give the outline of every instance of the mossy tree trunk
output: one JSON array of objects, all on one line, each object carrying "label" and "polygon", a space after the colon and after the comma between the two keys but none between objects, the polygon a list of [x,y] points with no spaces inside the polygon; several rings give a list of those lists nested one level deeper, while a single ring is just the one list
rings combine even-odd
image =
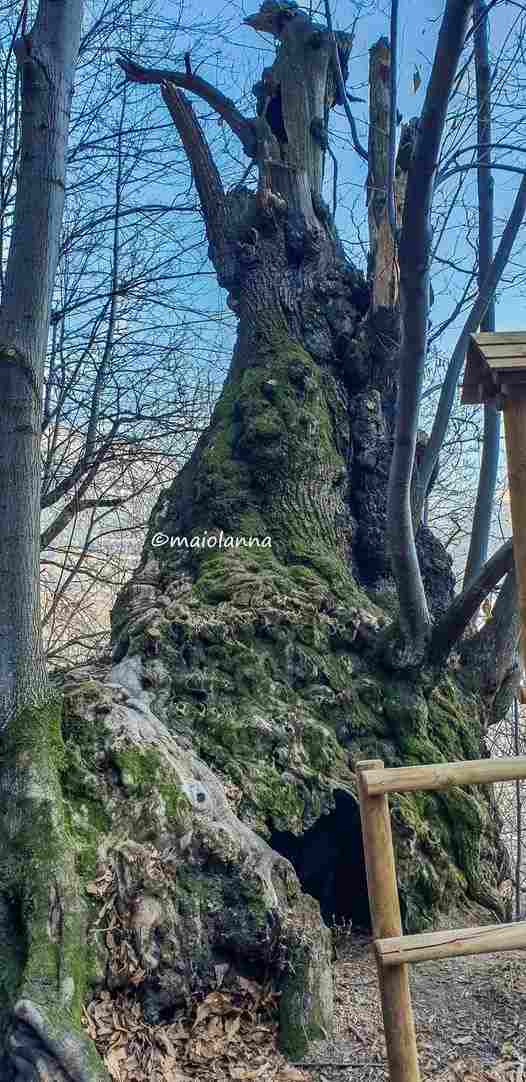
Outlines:
[{"label": "mossy tree trunk", "polygon": [[[399,316],[395,288],[375,289],[347,260],[321,195],[329,109],[339,101],[333,43],[327,29],[315,25],[292,3],[267,0],[248,25],[276,36],[277,59],[255,87],[257,117],[250,119],[196,74],[149,70],[122,60],[129,78],[159,84],[188,156],[204,214],[211,258],[240,325],[231,366],[209,428],[186,466],[157,502],[140,564],[113,610],[113,667],[100,666],[65,686],[64,745],[48,735],[55,731],[56,715],[41,729],[44,769],[38,779],[30,770],[53,836],[69,840],[71,856],[90,897],[89,975],[96,989],[129,990],[153,1022],[214,985],[217,964],[272,979],[279,987],[283,1046],[299,1056],[311,1037],[326,1034],[331,1020],[330,942],[317,903],[304,892],[286,856],[291,856],[304,886],[324,881],[326,914],[338,893],[338,910],[348,916],[364,911],[353,759],[384,758],[390,764],[480,757],[488,708],[503,709],[503,692],[514,664],[503,664],[501,649],[510,645],[502,621],[471,639],[462,670],[447,663],[453,584],[449,556],[428,528],[420,526],[416,539],[420,570],[440,635],[417,669],[400,665],[397,598],[386,544],[387,487],[396,409]],[[458,789],[442,795],[405,796],[392,803],[406,929],[417,929],[470,909],[480,922],[505,916],[499,885],[507,873],[490,797]],[[56,1044],[81,998],[69,950],[79,926],[78,906],[58,908],[62,953],[54,954],[42,925],[47,895],[37,895],[35,940],[46,960],[62,958],[73,1009],[58,998],[55,1016],[39,1029],[43,969],[27,969],[20,1017],[43,1034],[51,1061],[39,1060],[25,1073],[40,1082],[50,1078],[93,1081],[95,1069],[76,1055],[68,1066],[68,1041]],[[199,94],[230,126],[259,170],[257,193],[242,189],[227,194],[184,89]],[[461,636],[477,590],[454,611],[455,638]],[[4,984],[10,1002],[18,989],[19,954],[8,959],[12,976]],[[102,920],[112,907],[118,916],[119,937],[105,936]],[[29,841],[20,847],[32,869],[40,867],[40,848]],[[339,63],[345,73],[352,41],[336,35]],[[496,660],[483,688],[477,675],[482,655]],[[386,214],[378,213],[377,246],[385,255]],[[5,754],[22,760],[15,729]],[[60,844],[57,881],[64,873],[67,844]],[[21,910],[6,907],[0,915],[13,924]],[[399,156],[398,187],[404,189],[404,155]],[[411,158],[411,129],[401,148]],[[36,818],[20,806],[20,823]]]},{"label": "mossy tree trunk", "polygon": [[[254,89],[258,104],[256,119],[245,119],[230,101],[192,72],[157,71],[120,61],[131,81],[159,84],[190,161],[207,228],[211,259],[240,324],[231,367],[211,422],[187,465],[162,495],[153,513],[141,563],[113,610],[114,669],[110,681],[155,717],[183,757],[197,755],[220,781],[240,831],[275,842],[289,835],[288,856],[300,849],[293,842],[334,811],[339,794],[355,801],[353,759],[382,757],[391,764],[462,759],[484,755],[484,726],[491,709],[504,710],[503,689],[516,671],[513,650],[506,664],[495,624],[471,639],[462,670],[448,663],[453,615],[456,642],[476,608],[476,589],[450,612],[454,586],[449,555],[425,525],[417,530],[417,552],[430,610],[440,632],[423,660],[412,668],[392,646],[398,636],[396,593],[386,541],[386,497],[394,428],[399,338],[399,310],[379,301],[396,295],[396,282],[374,290],[375,264],[367,281],[346,259],[321,192],[328,113],[338,99],[330,35],[291,4],[267,1],[248,24],[276,36],[277,58]],[[481,921],[504,917],[507,909],[498,888],[508,871],[490,796],[458,790],[436,796],[405,796],[392,802],[406,928],[419,929],[468,909]],[[268,946],[249,951],[242,932],[228,931],[229,957],[265,959],[283,986],[282,1011],[285,1045],[297,1052],[329,1020],[326,957],[311,957],[316,935],[297,939],[297,900],[288,906],[295,932],[287,939],[282,893],[272,908],[284,954],[302,954],[306,969],[281,970]],[[259,164],[258,190],[226,192],[191,105],[181,88],[198,94],[218,111]],[[196,787],[206,768],[194,765],[182,784],[197,824],[210,799],[212,831],[194,850],[201,895],[211,890],[206,845],[215,851],[221,816],[205,782],[200,810]],[[203,974],[226,939],[217,899],[202,956]],[[359,858],[351,860],[343,855],[350,915],[359,889]],[[396,170],[399,201],[416,128],[405,133]],[[239,873],[239,853],[229,867],[223,852],[220,888]],[[161,963],[151,983],[162,1003],[167,977]],[[339,60],[345,70],[351,44],[347,35],[337,35]],[[492,670],[482,687],[477,675],[480,658],[492,656]],[[129,709],[120,737],[132,742]],[[115,732],[115,706],[108,708],[109,727]],[[312,987],[325,988],[310,1008]],[[274,875],[285,874],[277,854]],[[381,212],[377,237],[387,225]]]}]

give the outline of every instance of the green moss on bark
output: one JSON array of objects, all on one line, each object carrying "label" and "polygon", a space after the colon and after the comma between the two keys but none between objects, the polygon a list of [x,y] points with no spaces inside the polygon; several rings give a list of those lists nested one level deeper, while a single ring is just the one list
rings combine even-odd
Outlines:
[{"label": "green moss on bark", "polygon": [[144,800],[156,793],[162,798],[168,825],[178,833],[184,832],[189,820],[189,803],[178,782],[167,768],[160,754],[152,747],[138,747],[130,743],[111,751],[110,760],[119,772],[120,782],[131,798],[137,800]]},{"label": "green moss on bark", "polygon": [[84,1062],[98,1072],[92,1076],[102,1079],[105,1075],[97,1055],[84,1036],[81,1024],[81,1010],[86,990],[86,964],[84,911],[79,898],[75,870],[75,842],[63,803],[60,777],[65,768],[66,756],[61,730],[61,702],[53,697],[47,703],[25,709],[14,718],[3,735],[0,763],[2,782],[0,809],[3,842],[1,859],[2,905],[10,915],[11,929],[17,941],[6,945],[7,965],[0,967],[2,985],[0,1000],[10,1010],[19,999],[30,1001],[40,1011],[50,1041],[58,1048],[73,1034]]},{"label": "green moss on bark", "polygon": [[[219,774],[240,818],[268,838],[273,829],[301,834],[333,806],[335,788],[352,785],[351,759],[381,757],[387,765],[442,761],[481,755],[479,703],[460,691],[452,677],[438,682],[436,673],[420,672],[407,678],[389,671],[376,633],[396,609],[392,596],[371,598],[354,581],[349,556],[352,542],[347,485],[351,436],[348,404],[331,368],[316,364],[308,352],[274,329],[258,342],[245,368],[236,357],[211,425],[195,456],[160,503],[151,528],[169,534],[271,536],[272,548],[157,550],[150,570],[159,590],[144,613],[127,620],[119,608],[117,650],[142,656],[148,685],[168,726]],[[404,919],[407,931],[429,926],[454,903],[468,907],[482,869],[476,853],[485,825],[482,796],[457,808],[433,795],[409,794],[392,802]],[[292,935],[287,939],[287,977],[282,986],[282,1035],[288,1051],[300,1056],[309,1037],[323,1035],[324,1013],[303,998],[318,995],[310,950]],[[205,887],[200,874],[191,888],[179,879],[179,903],[193,913],[214,912],[225,903],[224,886],[212,877]],[[125,791],[148,795],[147,764],[128,762],[126,750],[112,759]],[[452,835],[454,822],[462,829],[460,844]],[[227,849],[215,858],[225,863],[231,858]],[[311,1020],[308,1034],[303,1028],[307,1015]]]},{"label": "green moss on bark", "polygon": [[280,1044],[284,1052],[293,1059],[301,1059],[307,1052],[311,1041],[330,1037],[332,1021],[333,999],[332,973],[330,963],[332,941],[330,932],[324,928],[320,931],[315,925],[316,915],[312,900],[307,897],[302,899],[301,906],[303,911],[299,917],[303,923],[304,934],[300,937],[291,929],[288,937],[281,984],[280,1007]]}]

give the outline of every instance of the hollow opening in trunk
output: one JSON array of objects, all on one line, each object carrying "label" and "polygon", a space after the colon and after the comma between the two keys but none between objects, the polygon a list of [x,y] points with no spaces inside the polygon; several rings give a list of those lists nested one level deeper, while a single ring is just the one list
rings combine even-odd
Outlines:
[{"label": "hollow opening in trunk", "polygon": [[351,796],[339,790],[335,795],[335,808],[328,814],[323,816],[299,838],[289,832],[273,831],[270,840],[271,846],[290,861],[294,867],[304,891],[318,900],[324,921],[329,925],[340,924],[351,920],[354,926],[369,929],[370,917],[359,810],[358,806]]},{"label": "hollow opening in trunk", "polygon": [[273,133],[276,137],[279,143],[288,143],[288,138],[284,123],[282,105],[281,88],[278,84],[273,95],[268,102],[265,113],[265,117]]}]

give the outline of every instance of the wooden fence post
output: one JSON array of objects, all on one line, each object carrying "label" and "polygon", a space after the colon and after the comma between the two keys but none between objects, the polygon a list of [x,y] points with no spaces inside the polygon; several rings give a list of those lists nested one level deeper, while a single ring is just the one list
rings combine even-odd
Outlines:
[{"label": "wooden fence post", "polygon": [[[388,799],[386,795],[369,796],[363,784],[362,771],[383,769],[384,763],[380,760],[359,761],[355,766],[357,779],[368,890],[374,940],[398,936],[402,933],[401,919]],[[403,964],[383,968],[377,959],[378,974],[391,1082],[420,1082],[416,1038],[407,965]]]},{"label": "wooden fence post", "polygon": [[510,501],[513,535],[513,545],[521,624],[521,650],[523,662],[526,666],[526,395],[523,387],[518,387],[513,394],[506,396],[503,401],[504,424],[505,430]]}]

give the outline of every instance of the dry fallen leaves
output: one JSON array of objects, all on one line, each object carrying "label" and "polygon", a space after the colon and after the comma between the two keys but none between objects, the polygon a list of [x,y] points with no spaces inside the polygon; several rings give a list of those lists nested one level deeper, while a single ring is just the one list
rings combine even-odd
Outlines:
[{"label": "dry fallen leaves", "polygon": [[172,1021],[153,1024],[147,1023],[140,1003],[130,992],[114,994],[102,992],[92,1001],[85,1013],[85,1025],[103,1057],[113,1082],[143,1082],[147,1078],[153,1082],[203,1082],[212,1078],[221,1082],[307,1082],[309,1074],[288,1064],[277,1048],[277,1027],[274,1019],[277,996],[255,982],[241,976],[230,981],[228,989],[215,990]]},{"label": "dry fallen leaves", "polygon": [[447,1068],[434,1076],[435,1082],[521,1082],[524,1066],[522,1060],[513,1062],[508,1059],[500,1060],[490,1066],[482,1066],[479,1059],[473,1058],[457,1060],[449,1064]]},{"label": "dry fallen leaves", "polygon": [[[84,1016],[86,1027],[104,1057],[113,1082],[236,1082],[319,1082],[328,1077],[325,1068],[336,1068],[329,1078],[357,1082],[387,1082],[388,1076],[376,973],[368,939],[356,942],[349,960],[341,958],[335,966],[337,1019],[336,1035],[316,1051],[309,1071],[286,1062],[277,1050],[276,995],[253,980],[235,975],[227,964],[217,965],[212,980],[214,989],[167,1022],[147,1023],[139,1000],[145,975],[139,970],[123,921],[112,907],[114,884],[108,877],[99,887],[102,903],[111,902],[99,924],[100,934],[109,935],[113,944],[112,967],[127,977],[127,993],[100,992]],[[522,955],[512,972],[487,963],[485,968],[475,969],[470,959],[462,969],[458,959],[442,972],[440,982],[435,969],[422,975],[416,991],[420,1065],[424,1082],[525,1082],[526,1036],[521,1019],[525,982]],[[343,1070],[342,1056],[350,1070]]]}]

